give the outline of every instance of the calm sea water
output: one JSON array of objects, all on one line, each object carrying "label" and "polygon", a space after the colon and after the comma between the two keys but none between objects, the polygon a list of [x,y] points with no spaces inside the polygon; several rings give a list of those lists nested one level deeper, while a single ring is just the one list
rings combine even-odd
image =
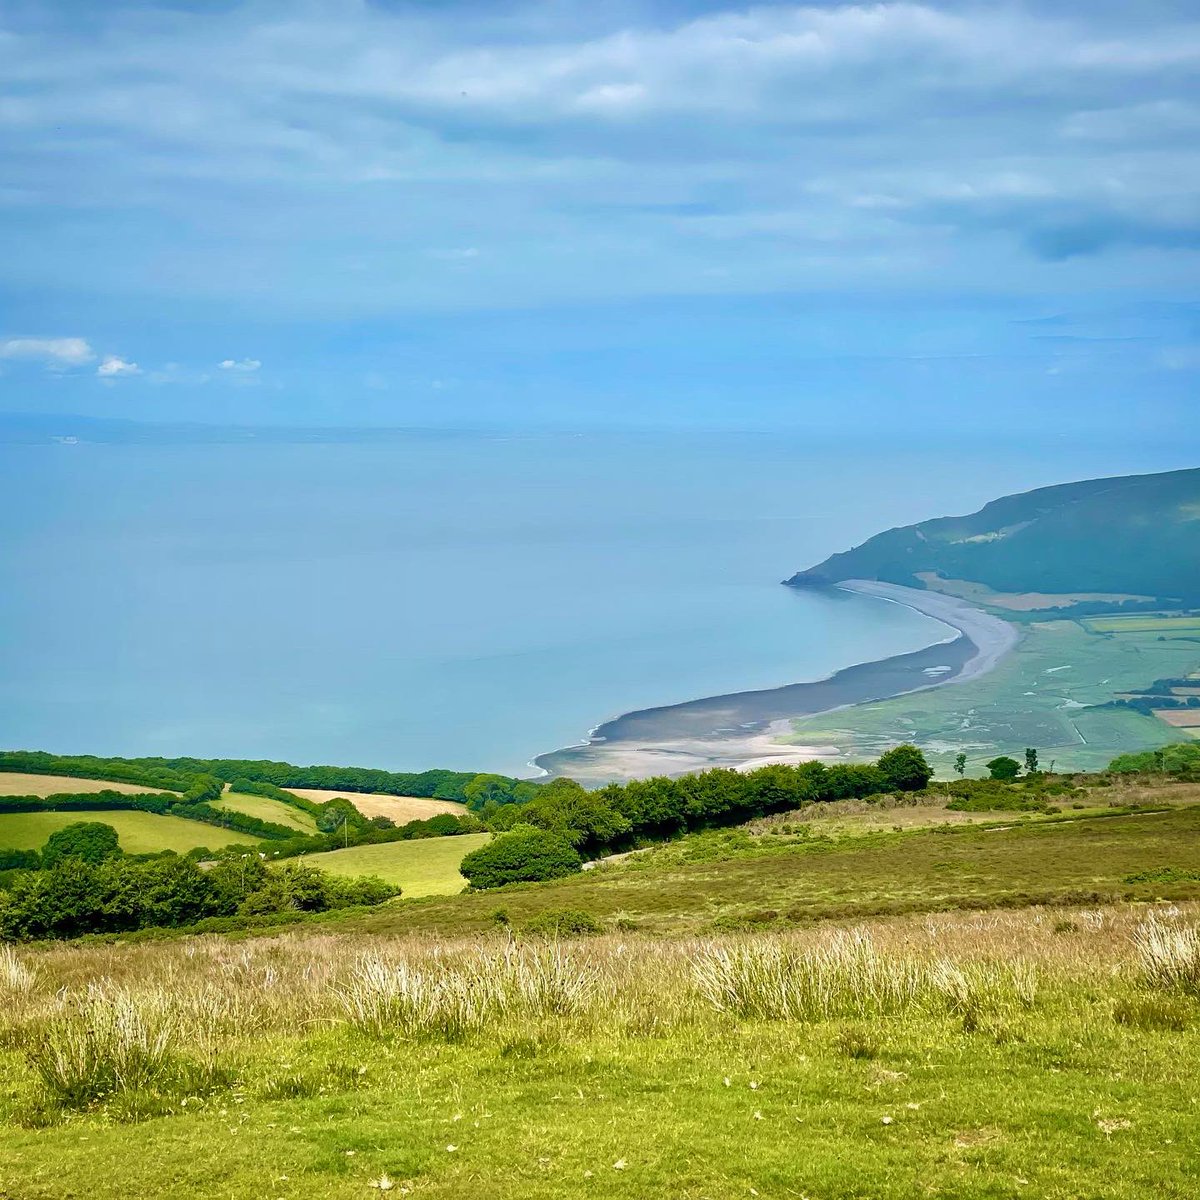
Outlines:
[{"label": "calm sea water", "polygon": [[919,648],[946,635],[943,626],[903,608],[863,598],[830,599],[779,587],[781,578],[887,526],[974,507],[998,494],[1074,477],[1178,465],[1145,453],[1135,463],[1112,452],[978,454],[829,444],[769,436],[463,435],[338,444],[0,446],[0,745],[71,752],[248,756],[417,769],[435,765],[523,773],[532,755],[581,739],[594,724],[633,708],[822,677],[841,667]]}]

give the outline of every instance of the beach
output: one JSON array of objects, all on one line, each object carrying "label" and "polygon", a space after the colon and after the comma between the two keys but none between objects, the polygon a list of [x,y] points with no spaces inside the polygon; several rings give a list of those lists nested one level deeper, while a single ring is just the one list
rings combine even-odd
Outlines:
[{"label": "beach", "polygon": [[796,718],[979,678],[994,668],[1017,643],[1020,634],[1014,626],[953,596],[871,580],[844,580],[837,588],[906,607],[938,620],[945,628],[946,638],[914,652],[846,667],[826,678],[769,689],[733,693],[626,713],[595,728],[583,743],[538,756],[533,764],[549,776],[567,775],[589,785],[661,774],[673,775],[715,767],[751,768],[772,763],[836,757],[838,752],[831,746],[783,744],[779,739],[790,735]]}]

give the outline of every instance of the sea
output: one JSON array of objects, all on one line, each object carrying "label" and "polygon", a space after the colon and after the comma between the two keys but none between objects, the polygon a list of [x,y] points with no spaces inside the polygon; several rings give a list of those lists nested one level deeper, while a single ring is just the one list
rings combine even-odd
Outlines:
[{"label": "sea", "polygon": [[0,444],[0,746],[72,753],[249,757],[415,770],[438,767],[532,775],[534,755],[580,741],[598,723],[634,709],[824,677],[841,668],[917,649],[950,636],[946,626],[904,607],[861,596],[794,591],[780,580],[887,527],[978,507],[995,496],[1068,479],[1179,466],[1170,447],[963,445],[875,440],[861,429],[836,438],[790,433],[414,431],[196,433],[90,441],[65,421],[55,440]]}]

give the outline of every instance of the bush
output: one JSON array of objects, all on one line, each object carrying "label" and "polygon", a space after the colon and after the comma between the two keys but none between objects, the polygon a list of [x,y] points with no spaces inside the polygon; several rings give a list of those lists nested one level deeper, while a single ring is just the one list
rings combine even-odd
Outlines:
[{"label": "bush", "polygon": [[602,925],[593,915],[584,910],[573,909],[551,910],[543,911],[522,925],[522,932],[528,936],[556,938],[565,938],[589,936],[602,933]]},{"label": "bush", "polygon": [[51,834],[41,854],[41,862],[44,868],[52,868],[67,858],[76,858],[91,864],[96,864],[121,854],[117,832],[112,826],[99,822],[77,822]]},{"label": "bush", "polygon": [[489,843],[466,855],[459,868],[472,887],[482,889],[497,887],[514,882],[544,881],[576,873],[582,868],[582,861],[576,850],[562,837],[549,831],[527,826],[519,826],[510,832],[501,834]]},{"label": "bush", "polygon": [[932,778],[933,773],[923,753],[913,744],[902,744],[884,753],[878,760],[876,765],[884,780],[887,787],[900,791],[919,791],[925,788]]},{"label": "bush", "polygon": [[1000,756],[988,762],[986,766],[990,773],[990,778],[994,780],[1012,780],[1016,778],[1021,768],[1020,763],[1008,756]]}]

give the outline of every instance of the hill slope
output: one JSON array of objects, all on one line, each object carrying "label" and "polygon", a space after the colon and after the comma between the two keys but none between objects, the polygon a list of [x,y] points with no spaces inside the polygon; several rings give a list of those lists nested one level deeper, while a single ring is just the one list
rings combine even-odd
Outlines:
[{"label": "hill slope", "polygon": [[1158,474],[1099,479],[1049,487],[997,499],[972,515],[934,519],[878,534],[856,548],[835,555],[785,581],[792,586],[825,585],[849,579],[875,579],[922,588],[922,573],[983,584],[1000,592],[1095,593],[1167,598],[1190,604],[1200,603],[1200,468]]}]

